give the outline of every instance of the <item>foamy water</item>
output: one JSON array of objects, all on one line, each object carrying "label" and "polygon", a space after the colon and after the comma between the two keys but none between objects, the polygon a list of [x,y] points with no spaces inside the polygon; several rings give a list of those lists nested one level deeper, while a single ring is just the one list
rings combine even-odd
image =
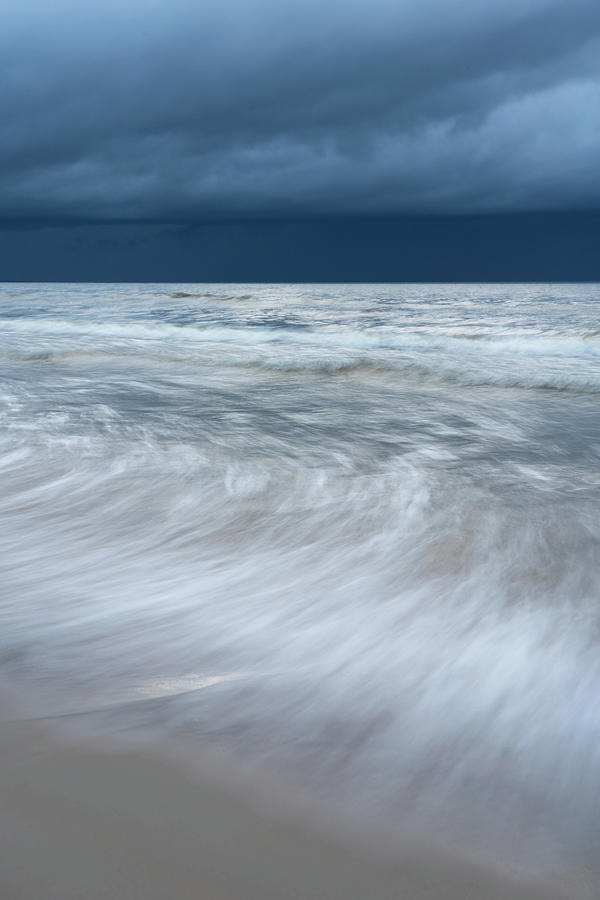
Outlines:
[{"label": "foamy water", "polygon": [[0,292],[0,673],[39,699],[39,712],[92,712],[107,732],[155,728],[172,740],[212,742],[353,808],[538,867],[594,862],[600,825],[600,543],[600,344],[599,285],[4,285]]}]

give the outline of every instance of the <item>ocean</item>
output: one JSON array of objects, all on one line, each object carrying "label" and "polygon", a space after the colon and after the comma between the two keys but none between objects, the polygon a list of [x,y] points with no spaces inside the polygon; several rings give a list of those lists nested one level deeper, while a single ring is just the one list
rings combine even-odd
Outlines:
[{"label": "ocean", "polygon": [[600,285],[594,284],[5,284],[0,285],[0,678],[27,699],[32,716],[85,720],[108,737],[156,735],[172,745],[211,746],[261,771],[274,773],[350,815],[469,847],[534,871],[599,866],[600,804]]}]

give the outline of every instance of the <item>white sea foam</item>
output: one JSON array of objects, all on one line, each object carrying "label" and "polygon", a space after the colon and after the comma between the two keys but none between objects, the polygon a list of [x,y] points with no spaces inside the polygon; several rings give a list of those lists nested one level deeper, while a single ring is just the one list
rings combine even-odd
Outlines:
[{"label": "white sea foam", "polygon": [[[396,326],[370,327],[366,329],[339,327],[291,329],[284,327],[224,327],[82,321],[34,319],[0,320],[0,332],[26,340],[11,351],[25,353],[32,363],[51,363],[129,359],[208,365],[255,366],[278,372],[348,373],[357,370],[395,373],[401,377],[426,378],[460,384],[584,391],[597,392],[600,388],[600,337],[596,334],[493,334],[475,330],[469,334],[423,333]],[[31,336],[42,342],[36,348],[31,345]]]},{"label": "white sea foam", "polygon": [[387,327],[371,328],[366,331],[330,328],[326,330],[251,327],[247,328],[124,323],[45,319],[0,319],[0,330],[10,334],[38,334],[43,335],[95,337],[103,339],[160,341],[167,340],[201,343],[234,343],[256,345],[276,343],[315,347],[367,350],[420,350],[475,354],[498,354],[548,356],[600,356],[600,334],[595,332],[581,335],[539,334],[503,334],[473,333],[461,335],[442,334],[434,335]]}]

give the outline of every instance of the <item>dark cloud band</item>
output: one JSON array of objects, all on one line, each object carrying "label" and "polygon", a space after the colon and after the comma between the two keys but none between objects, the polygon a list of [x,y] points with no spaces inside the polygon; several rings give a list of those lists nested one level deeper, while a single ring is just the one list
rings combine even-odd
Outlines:
[{"label": "dark cloud band", "polygon": [[549,0],[443,3],[439,0],[405,3],[382,1],[321,4],[308,0],[287,3],[227,1],[211,6],[189,2],[107,3],[97,10],[60,0],[55,5],[27,0],[7,15],[0,42],[1,74],[0,217],[100,221],[219,221],[347,215],[599,208],[600,200],[600,7],[595,0]]}]

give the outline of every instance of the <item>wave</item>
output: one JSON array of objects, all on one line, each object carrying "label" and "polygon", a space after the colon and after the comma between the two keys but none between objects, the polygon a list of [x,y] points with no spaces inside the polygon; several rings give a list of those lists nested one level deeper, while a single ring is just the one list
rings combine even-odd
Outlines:
[{"label": "wave", "polygon": [[223,295],[218,293],[208,292],[200,293],[181,291],[176,291],[166,295],[173,299],[197,298],[206,299],[216,299],[228,301],[233,300],[251,300],[253,295],[249,294],[235,295]]},{"label": "wave", "polygon": [[[176,339],[188,342],[257,344],[282,343],[353,349],[394,350],[435,350],[445,352],[485,353],[503,355],[582,356],[600,356],[600,333],[586,332],[578,335],[556,334],[512,334],[466,333],[454,335],[417,332],[384,326],[379,329],[353,330],[341,328],[324,330],[281,327],[247,326],[180,325],[159,323],[111,322],[95,322],[49,319],[18,319],[2,318],[0,322],[0,331],[11,333],[86,336],[96,336],[105,338],[158,340]],[[474,350],[474,345],[485,350]]]},{"label": "wave", "polygon": [[600,372],[594,377],[573,373],[563,373],[466,370],[456,366],[425,363],[399,359],[395,361],[365,358],[349,359],[265,359],[251,363],[239,362],[236,366],[293,374],[309,373],[320,376],[337,376],[355,373],[367,373],[407,377],[416,381],[442,383],[475,387],[495,387],[521,389],[535,389],[561,392],[600,393]]},{"label": "wave", "polygon": [[[556,341],[546,344],[547,354],[539,353],[539,341],[528,339],[528,344],[538,351],[515,358],[514,345],[525,348],[524,340],[485,342],[486,352],[460,352],[465,339],[434,336],[428,340],[408,335],[396,340],[373,341],[360,334],[294,332],[288,329],[192,328],[188,326],[152,326],[127,323],[94,325],[39,321],[25,323],[23,328],[5,328],[9,332],[35,333],[49,337],[84,337],[101,341],[97,346],[81,345],[33,351],[29,345],[23,354],[14,349],[2,355],[6,358],[23,360],[36,365],[46,365],[119,360],[227,369],[238,369],[326,377],[366,375],[440,384],[600,393],[600,370],[595,353],[588,355],[587,366],[581,366],[581,357],[556,347]],[[211,345],[227,348],[227,352],[210,353]],[[564,338],[566,345],[572,348],[574,338]]]},{"label": "wave", "polygon": [[24,360],[39,365],[57,365],[81,362],[99,363],[125,359],[129,363],[178,364],[195,368],[199,365],[232,370],[243,370],[275,374],[302,375],[317,377],[371,376],[395,380],[400,379],[424,386],[428,383],[436,385],[460,385],[468,387],[490,387],[584,393],[600,393],[600,371],[595,376],[583,373],[565,372],[498,370],[491,368],[464,368],[457,360],[454,364],[433,359],[430,363],[399,357],[392,359],[359,356],[351,358],[332,355],[308,356],[304,355],[251,358],[247,356],[212,359],[198,358],[181,354],[78,349],[70,351],[48,351],[25,355]]},{"label": "wave", "polygon": [[5,335],[28,340],[21,351],[19,342],[10,346],[4,358],[19,358],[35,364],[66,364],[79,361],[99,362],[122,359],[199,367],[261,370],[274,373],[309,374],[319,377],[372,374],[381,377],[446,384],[600,393],[600,334],[491,334],[484,332],[455,334],[407,331],[397,328],[355,329],[341,327],[296,329],[290,327],[199,325],[123,321],[92,322],[54,319],[5,319],[0,319],[0,329]]}]

